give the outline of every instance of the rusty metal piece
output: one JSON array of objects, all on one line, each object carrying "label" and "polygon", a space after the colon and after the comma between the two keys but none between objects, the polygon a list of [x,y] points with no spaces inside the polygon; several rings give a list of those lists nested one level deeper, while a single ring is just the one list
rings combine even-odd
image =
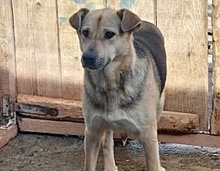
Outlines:
[{"label": "rusty metal piece", "polygon": [[13,99],[7,96],[6,96],[4,97],[3,98],[2,114],[2,116],[1,114],[3,120],[5,120],[5,124],[4,125],[0,127],[0,129],[7,129],[14,125],[16,125],[16,115],[13,109],[12,108]]},{"label": "rusty metal piece", "polygon": [[3,102],[2,112],[2,116],[5,117],[9,117],[10,116],[9,111],[10,106],[9,99],[8,97],[4,97],[3,100],[2,104]]},{"label": "rusty metal piece", "polygon": [[36,105],[24,104],[14,103],[14,111],[20,113],[26,113],[35,115],[39,115],[46,116],[48,115],[53,116],[57,116],[58,114],[58,110],[55,108],[51,108],[43,106]]}]

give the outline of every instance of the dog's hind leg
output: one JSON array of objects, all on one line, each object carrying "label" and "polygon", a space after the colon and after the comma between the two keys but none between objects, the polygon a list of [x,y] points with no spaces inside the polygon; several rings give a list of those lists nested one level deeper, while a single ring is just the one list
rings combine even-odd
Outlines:
[{"label": "dog's hind leg", "polygon": [[162,114],[164,106],[164,102],[165,96],[164,91],[161,95],[157,109],[157,122],[158,122]]},{"label": "dog's hind leg", "polygon": [[113,135],[113,131],[111,130],[109,130],[105,132],[103,137],[102,146],[103,150],[104,164],[104,171],[116,171],[118,170],[115,164],[114,155],[114,146]]},{"label": "dog's hind leg", "polygon": [[165,171],[165,169],[161,167],[160,163],[159,152],[158,142],[157,135],[157,124],[156,119],[154,124],[152,123],[147,126],[143,131],[142,129],[141,138],[142,139],[140,139],[144,149],[146,158],[146,162],[148,170],[149,171]]},{"label": "dog's hind leg", "polygon": [[85,158],[84,171],[95,171],[98,157],[99,151],[101,144],[103,133],[104,132],[99,132],[93,131],[86,129],[85,134],[84,148],[85,154]]}]

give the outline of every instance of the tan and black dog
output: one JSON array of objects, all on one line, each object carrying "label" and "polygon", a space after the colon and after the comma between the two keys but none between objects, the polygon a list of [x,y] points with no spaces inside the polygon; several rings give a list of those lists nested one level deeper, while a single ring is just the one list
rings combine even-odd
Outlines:
[{"label": "tan and black dog", "polygon": [[118,11],[110,9],[91,10],[83,8],[71,16],[69,20],[72,27],[76,30],[79,37],[80,45],[82,53],[82,63],[84,71],[83,113],[86,125],[85,136],[85,162],[84,171],[95,171],[100,146],[103,146],[104,162],[104,171],[117,171],[114,158],[113,141],[113,132],[126,133],[130,136],[139,139],[143,146],[146,156],[146,163],[148,171],[165,171],[160,164],[157,134],[157,124],[163,109],[163,103],[164,99],[163,95],[166,78],[166,56],[163,36],[157,27],[149,22],[143,21],[136,15],[127,9],[122,9]]}]

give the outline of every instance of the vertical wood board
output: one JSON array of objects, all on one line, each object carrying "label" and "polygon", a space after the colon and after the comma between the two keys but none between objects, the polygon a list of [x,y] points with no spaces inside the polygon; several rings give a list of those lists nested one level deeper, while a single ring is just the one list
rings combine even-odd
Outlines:
[{"label": "vertical wood board", "polygon": [[16,51],[17,73],[17,85],[18,93],[34,95],[38,95],[54,97],[61,97],[61,70],[60,59],[58,51],[58,36],[57,23],[56,0],[46,0],[48,1],[40,0],[23,0],[21,1],[13,0],[14,24],[15,29]]},{"label": "vertical wood board", "polygon": [[213,96],[213,111],[211,121],[211,133],[220,135],[220,0],[213,0],[213,19],[212,23],[213,29],[213,63],[214,69],[213,67],[214,80],[214,84],[213,91],[214,89]]},{"label": "vertical wood board", "polygon": [[[1,0],[0,3],[0,106],[3,106],[2,105],[2,97],[6,95],[15,98],[16,94],[16,85],[15,76],[16,78],[15,71],[15,50],[14,37],[13,20],[12,7],[11,0]],[[0,113],[1,111],[1,107],[0,108]]]},{"label": "vertical wood board", "polygon": [[79,44],[78,37],[75,30],[70,26],[69,22],[69,18],[72,14],[76,12],[81,8],[85,7],[91,9],[104,8],[105,6],[105,1],[103,0],[94,0],[96,1],[89,0],[85,1],[69,0],[68,1],[64,0],[57,0],[58,12],[58,17],[59,39],[59,44],[61,61],[62,73],[62,98],[67,99],[81,100],[82,87],[83,83],[83,69],[81,63],[81,53]]},{"label": "vertical wood board", "polygon": [[107,7],[114,8],[112,9],[118,10],[122,8],[124,8],[128,9],[132,11],[136,14],[143,20],[145,20],[154,23],[156,22],[156,0],[107,0]]},{"label": "vertical wood board", "polygon": [[[12,5],[11,0],[1,0],[0,3],[0,119],[1,121],[2,109],[2,100],[4,96],[10,96],[11,98],[15,98],[16,94],[15,63],[15,48],[14,37],[13,20]],[[0,148],[7,144],[9,141],[17,135],[17,125],[14,125],[8,128],[0,128]]]},{"label": "vertical wood board", "polygon": [[157,0],[157,25],[161,30],[165,38],[165,43],[167,54],[168,75],[167,82],[165,106],[165,110],[189,113],[195,113],[199,115],[200,119],[200,129],[207,129],[207,104],[208,82],[207,44],[207,1],[205,0],[166,0]]}]

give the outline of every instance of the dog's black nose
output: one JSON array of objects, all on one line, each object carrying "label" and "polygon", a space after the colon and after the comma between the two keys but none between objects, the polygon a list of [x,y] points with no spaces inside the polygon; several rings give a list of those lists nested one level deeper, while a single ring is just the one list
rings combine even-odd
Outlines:
[{"label": "dog's black nose", "polygon": [[90,65],[95,63],[96,61],[97,55],[95,51],[91,49],[83,53],[82,59],[84,64],[86,64]]}]

